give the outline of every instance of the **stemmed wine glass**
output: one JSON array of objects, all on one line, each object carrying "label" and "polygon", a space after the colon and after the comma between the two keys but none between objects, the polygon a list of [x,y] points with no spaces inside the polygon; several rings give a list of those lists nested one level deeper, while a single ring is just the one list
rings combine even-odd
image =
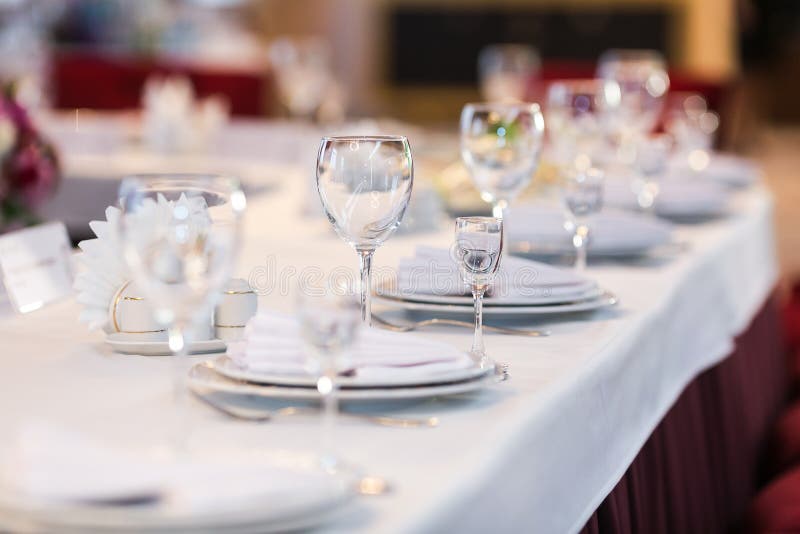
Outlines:
[{"label": "stemmed wine glass", "polygon": [[666,171],[672,148],[672,139],[666,134],[657,134],[659,135],[646,136],[639,139],[635,147],[635,163],[638,175],[632,184],[639,208],[643,211],[654,214],[656,199],[660,189],[660,179]]},{"label": "stemmed wine glass", "polygon": [[608,101],[608,95],[614,95],[614,87],[599,79],[577,79],[575,80],[556,80],[548,86],[544,113],[547,124],[547,131],[553,159],[559,166],[573,166],[583,169],[597,166],[604,152],[606,139],[600,115],[611,105]]},{"label": "stemmed wine glass", "polygon": [[719,127],[720,121],[718,113],[708,110],[706,99],[700,93],[682,92],[670,93],[665,116],[665,130],[674,138],[676,158],[681,165],[688,166],[690,170],[696,172],[704,170],[710,162],[710,154],[714,141],[714,135]]},{"label": "stemmed wine glass", "polygon": [[585,169],[569,168],[563,172],[562,195],[565,204],[573,217],[573,237],[572,242],[576,252],[575,269],[581,271],[586,268],[587,258],[587,251],[590,235],[590,231],[588,218],[602,209],[603,199],[603,184],[604,176],[603,172],[596,168]]},{"label": "stemmed wine glass", "polygon": [[361,287],[361,316],[364,323],[371,326],[371,263],[374,252],[398,227],[408,206],[413,184],[413,165],[411,151],[408,141],[405,136],[336,136],[322,138],[317,160],[317,188],[326,214],[339,236],[356,250],[360,259]]},{"label": "stemmed wine glass", "polygon": [[484,294],[494,279],[499,268],[503,245],[503,220],[495,217],[460,217],[456,219],[454,255],[463,280],[471,287],[475,310],[475,325],[473,342],[470,354],[477,363],[487,365],[491,363],[486,356],[483,340],[482,310]]},{"label": "stemmed wine glass", "polygon": [[483,47],[478,57],[478,72],[482,97],[487,101],[524,101],[527,90],[534,76],[538,73],[541,61],[535,48],[522,44],[494,44]]},{"label": "stemmed wine glass", "polygon": [[466,105],[463,109],[460,122],[462,158],[484,200],[492,204],[493,217],[502,218],[507,207],[530,181],[539,164],[539,157],[543,142],[544,118],[537,103],[478,103]]},{"label": "stemmed wine glass", "polygon": [[121,214],[116,225],[124,257],[133,279],[151,304],[156,320],[168,330],[169,347],[175,358],[175,391],[178,402],[182,407],[184,360],[195,329],[210,320],[212,309],[232,271],[240,239],[240,222],[246,206],[246,200],[237,180],[219,175],[189,175],[155,174],[130,176],[123,179],[120,189]]},{"label": "stemmed wine glass", "polygon": [[322,398],[323,408],[323,432],[322,447],[324,468],[335,469],[338,459],[335,451],[333,434],[338,405],[337,398],[338,375],[342,368],[341,358],[344,351],[354,343],[361,325],[358,302],[351,292],[330,292],[323,288],[300,284],[298,300],[298,315],[302,336],[311,352],[310,365],[318,370],[317,389]]}]

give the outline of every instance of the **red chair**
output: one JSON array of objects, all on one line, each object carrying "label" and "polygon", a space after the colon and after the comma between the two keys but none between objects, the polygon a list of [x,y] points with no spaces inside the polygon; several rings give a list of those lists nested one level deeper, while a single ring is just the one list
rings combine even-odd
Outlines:
[{"label": "red chair", "polygon": [[800,532],[800,468],[795,468],[772,482],[761,491],[752,501],[747,519],[747,531],[755,534],[796,533]]},{"label": "red chair", "polygon": [[229,101],[232,114],[242,116],[263,116],[271,112],[271,79],[266,71],[227,68],[223,66],[187,64],[162,59],[125,55],[113,55],[94,52],[71,51],[56,53],[52,73],[52,83],[55,99],[54,106],[63,109],[86,108],[102,110],[118,110],[138,108],[140,104],[142,87],[149,76],[156,74],[172,74],[183,75],[191,79],[198,97],[222,95]]}]

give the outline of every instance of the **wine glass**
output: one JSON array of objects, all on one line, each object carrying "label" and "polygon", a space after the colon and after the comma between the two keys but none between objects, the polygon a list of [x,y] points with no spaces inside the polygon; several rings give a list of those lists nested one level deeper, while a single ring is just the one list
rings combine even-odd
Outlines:
[{"label": "wine glass", "polygon": [[586,268],[587,258],[587,249],[590,237],[589,217],[602,209],[603,199],[603,186],[604,176],[603,172],[596,168],[583,169],[577,168],[568,168],[563,172],[562,193],[563,201],[573,218],[572,222],[573,232],[572,243],[576,252],[575,269],[581,271]]},{"label": "wine glass", "polygon": [[640,138],[637,142],[635,149],[635,163],[638,174],[633,183],[633,188],[640,209],[650,213],[654,213],[656,199],[660,189],[659,181],[666,171],[672,148],[672,140],[667,134],[659,134]]},{"label": "wine glass", "polygon": [[616,105],[606,108],[606,125],[612,133],[622,138],[634,135],[642,135],[653,131],[657,124],[664,106],[664,99],[669,89],[669,79],[666,62],[661,54],[653,50],[609,50],[601,55],[597,67],[597,78],[615,83],[619,91],[618,95],[608,94],[610,101]]},{"label": "wine glass", "polygon": [[492,204],[493,217],[502,218],[507,207],[530,181],[538,166],[544,131],[544,118],[537,103],[477,103],[466,105],[463,109],[460,122],[462,158],[484,200]]},{"label": "wine glass", "polygon": [[333,87],[335,83],[330,64],[330,47],[320,38],[292,38],[284,37],[273,42],[269,49],[270,61],[275,73],[279,98],[291,117],[313,119],[326,97],[326,92]]},{"label": "wine glass", "polygon": [[194,175],[155,174],[130,176],[123,179],[120,189],[121,213],[116,226],[124,258],[132,277],[152,307],[155,319],[168,330],[169,349],[175,357],[175,392],[179,407],[183,405],[183,371],[185,356],[196,328],[209,325],[213,307],[232,271],[240,239],[240,222],[246,207],[246,200],[237,180],[219,175]]},{"label": "wine glass", "polygon": [[353,344],[356,339],[361,322],[358,302],[351,291],[330,292],[324,288],[301,284],[298,296],[298,315],[302,336],[309,349],[311,367],[318,371],[317,389],[322,398],[323,410],[323,466],[330,470],[335,469],[338,462],[333,435],[337,411],[337,396],[338,376],[343,368],[342,356],[344,351]]},{"label": "wine glass", "polygon": [[538,73],[541,62],[536,49],[528,45],[516,44],[495,44],[484,47],[480,52],[478,58],[478,73],[482,97],[487,101],[502,101],[521,102],[525,100],[527,90],[534,76]]},{"label": "wine glass", "polygon": [[665,131],[671,135],[675,144],[676,159],[680,164],[687,165],[691,171],[699,172],[705,169],[710,161],[710,154],[714,141],[714,135],[719,126],[719,114],[709,110],[705,99],[700,93],[684,92],[670,93],[665,114]]},{"label": "wine glass", "polygon": [[371,326],[371,265],[374,252],[398,227],[408,206],[413,184],[413,165],[411,151],[408,141],[405,136],[336,136],[322,138],[317,159],[317,189],[327,216],[339,236],[357,251],[360,259],[361,287],[361,316],[364,323]]},{"label": "wine glass", "polygon": [[601,114],[609,107],[608,94],[614,94],[613,88],[609,84],[614,83],[596,79],[577,79],[575,80],[556,80],[548,86],[544,113],[547,124],[547,134],[552,151],[552,158],[559,166],[573,166],[584,170],[599,164],[605,150],[605,134],[601,120]]},{"label": "wine glass", "polygon": [[503,246],[503,220],[495,217],[460,217],[456,219],[454,256],[462,278],[471,288],[474,302],[475,314],[475,325],[473,342],[470,354],[474,360],[482,365],[488,364],[483,339],[482,310],[484,294],[494,280],[500,264]]}]

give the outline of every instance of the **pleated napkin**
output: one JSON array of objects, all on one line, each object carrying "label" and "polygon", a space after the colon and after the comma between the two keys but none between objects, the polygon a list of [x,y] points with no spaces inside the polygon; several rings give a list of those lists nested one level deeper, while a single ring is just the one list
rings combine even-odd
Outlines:
[{"label": "pleated napkin", "polygon": [[[595,282],[580,275],[571,269],[557,267],[534,261],[511,256],[507,254],[501,259],[500,269],[488,294],[489,298],[500,297],[529,297],[534,301],[540,297],[562,296],[569,298],[582,295],[597,287]],[[459,269],[449,250],[425,246],[421,246],[416,249],[414,258],[401,258],[397,273],[397,290],[401,295],[428,294],[441,296],[470,294],[470,287],[463,282]]]},{"label": "pleated napkin", "polygon": [[[337,358],[340,372],[371,379],[424,376],[467,368],[473,365],[471,358],[465,353],[448,344],[405,333],[390,332],[373,328],[360,328],[356,342]],[[298,321],[292,316],[264,310],[255,316],[246,326],[243,341],[228,344],[227,355],[240,367],[256,372],[272,374],[307,374],[317,363],[302,339]]]}]

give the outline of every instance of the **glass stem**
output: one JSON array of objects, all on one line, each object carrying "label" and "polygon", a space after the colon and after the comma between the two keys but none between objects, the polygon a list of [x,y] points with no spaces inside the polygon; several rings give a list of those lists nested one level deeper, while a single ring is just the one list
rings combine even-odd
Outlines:
[{"label": "glass stem", "polygon": [[335,442],[334,432],[338,408],[336,371],[334,367],[328,365],[318,380],[317,386],[322,398],[322,458],[326,469],[334,469],[337,462],[337,454],[334,446]]},{"label": "glass stem", "polygon": [[579,222],[576,227],[575,233],[573,237],[573,244],[576,250],[576,257],[574,266],[576,270],[581,271],[585,270],[587,263],[587,249],[589,233],[589,229],[587,225]]},{"label": "glass stem", "polygon": [[172,357],[172,393],[174,398],[176,419],[172,429],[172,447],[174,453],[179,454],[186,451],[189,431],[189,415],[186,379],[190,338],[188,325],[182,324],[176,324],[168,329],[168,342]]},{"label": "glass stem", "polygon": [[472,355],[478,358],[482,358],[485,354],[485,349],[483,340],[482,317],[482,310],[483,298],[486,288],[485,286],[474,286],[472,290],[475,314],[473,343],[471,351]]},{"label": "glass stem", "polygon": [[374,249],[359,249],[361,283],[360,288],[360,301],[362,322],[368,326],[371,326],[371,270],[372,258],[374,253]]}]

